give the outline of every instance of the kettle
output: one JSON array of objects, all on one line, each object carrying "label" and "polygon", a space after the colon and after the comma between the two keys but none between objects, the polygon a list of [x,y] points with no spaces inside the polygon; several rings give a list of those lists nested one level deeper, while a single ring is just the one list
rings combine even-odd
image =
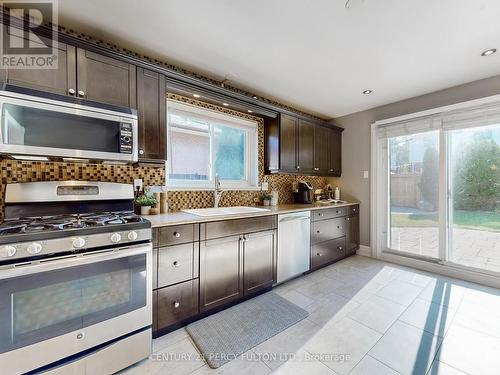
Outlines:
[{"label": "kettle", "polygon": [[294,203],[305,204],[312,204],[313,202],[313,196],[312,198],[313,189],[312,185],[308,182],[304,181],[296,181],[298,182],[294,183],[293,190]]}]

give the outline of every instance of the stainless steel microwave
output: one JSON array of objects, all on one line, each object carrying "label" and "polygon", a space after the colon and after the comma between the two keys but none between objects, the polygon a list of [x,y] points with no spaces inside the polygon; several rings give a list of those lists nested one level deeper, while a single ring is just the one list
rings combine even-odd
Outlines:
[{"label": "stainless steel microwave", "polygon": [[138,160],[137,113],[134,109],[116,106],[93,101],[44,92],[11,85],[3,85],[0,90],[0,153],[9,155],[40,156],[51,158],[74,158],[94,160],[129,162],[134,162]]}]

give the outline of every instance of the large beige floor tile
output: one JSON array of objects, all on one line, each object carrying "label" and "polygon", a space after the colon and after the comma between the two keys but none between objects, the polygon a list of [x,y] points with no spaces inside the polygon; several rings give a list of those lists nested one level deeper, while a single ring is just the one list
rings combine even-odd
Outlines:
[{"label": "large beige floor tile", "polygon": [[387,299],[374,295],[369,298],[359,306],[350,312],[349,317],[383,334],[387,331],[403,312],[406,308],[405,306],[398,304]]},{"label": "large beige floor tile", "polygon": [[399,373],[379,361],[368,355],[366,355],[354,368],[348,375],[398,375]]},{"label": "large beige floor tile", "polygon": [[392,301],[406,306],[410,305],[413,301],[421,292],[422,288],[413,284],[396,280],[392,281],[376,293],[379,296],[388,299]]},{"label": "large beige floor tile", "polygon": [[349,318],[345,318],[329,328],[322,331],[307,344],[304,349],[312,354],[324,357],[322,362],[339,374],[347,374],[365,355],[381,337],[379,333]]},{"label": "large beige floor tile", "polygon": [[273,372],[273,375],[307,375],[305,374],[314,375],[335,375],[335,372],[321,362],[314,359],[311,354],[304,351],[299,351],[294,358],[281,365],[278,369]]},{"label": "large beige floor tile", "polygon": [[458,325],[452,324],[443,342],[437,357],[438,360],[464,372],[473,375],[498,375],[500,367],[500,338],[492,336],[463,327]]},{"label": "large beige floor tile", "polygon": [[418,298],[417,298],[400,317],[399,320],[438,336],[443,337],[447,331],[456,313],[456,309]]},{"label": "large beige floor tile", "polygon": [[397,321],[380,340],[368,354],[390,367],[403,374],[425,375],[427,371],[430,367],[441,342],[440,338],[422,330],[402,322]]}]

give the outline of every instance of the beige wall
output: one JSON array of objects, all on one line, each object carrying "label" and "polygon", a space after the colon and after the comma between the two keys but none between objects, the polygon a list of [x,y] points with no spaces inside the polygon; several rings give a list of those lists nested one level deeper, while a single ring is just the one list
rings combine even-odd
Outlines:
[{"label": "beige wall", "polygon": [[343,197],[361,201],[360,212],[361,244],[369,246],[369,229],[370,191],[370,179],[363,179],[363,171],[370,171],[370,125],[375,121],[424,110],[494,95],[500,94],[500,75],[493,77],[473,82],[428,94],[338,118],[334,120],[334,123],[344,128],[343,137],[342,166],[342,177],[330,181],[341,188]]}]

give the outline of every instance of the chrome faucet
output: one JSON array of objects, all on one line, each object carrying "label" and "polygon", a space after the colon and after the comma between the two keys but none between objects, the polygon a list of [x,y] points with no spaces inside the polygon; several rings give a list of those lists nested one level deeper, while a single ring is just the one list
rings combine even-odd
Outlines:
[{"label": "chrome faucet", "polygon": [[217,173],[216,173],[215,178],[214,197],[214,208],[217,208],[218,206],[223,192],[220,185],[220,180]]}]

